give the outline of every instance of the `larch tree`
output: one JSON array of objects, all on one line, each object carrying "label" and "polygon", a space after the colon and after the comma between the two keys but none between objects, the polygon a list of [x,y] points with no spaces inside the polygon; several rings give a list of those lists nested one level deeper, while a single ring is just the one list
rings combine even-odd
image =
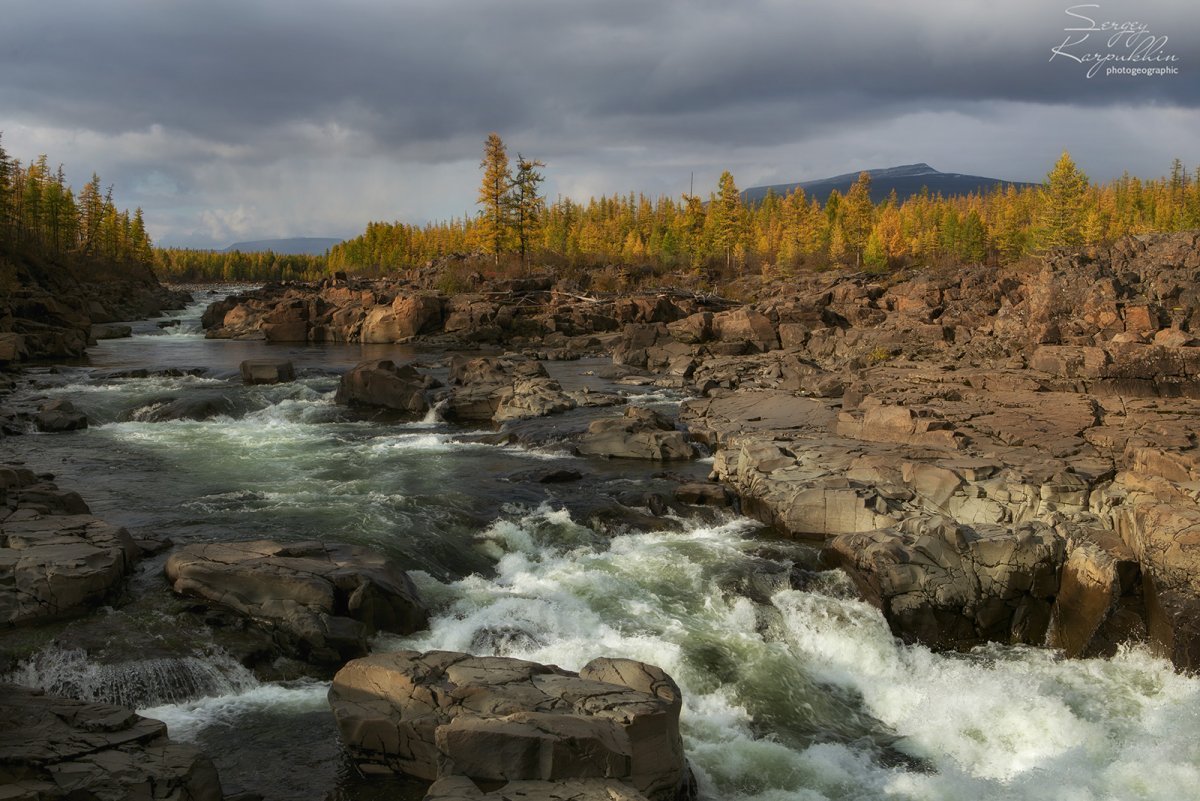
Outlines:
[{"label": "larch tree", "polygon": [[512,177],[505,145],[497,133],[491,132],[486,139],[484,156],[480,164],[484,172],[479,191],[477,202],[482,207],[478,231],[479,238],[491,252],[497,265],[509,238],[512,226]]},{"label": "larch tree", "polygon": [[521,262],[525,263],[530,244],[534,241],[538,233],[544,207],[544,200],[539,194],[539,188],[545,177],[537,168],[546,166],[543,162],[536,160],[527,160],[518,153],[517,164],[517,171],[512,183],[510,198],[513,220]]},{"label": "larch tree", "polygon": [[1034,222],[1033,243],[1035,250],[1043,251],[1058,247],[1076,247],[1082,244],[1088,179],[1075,165],[1068,152],[1064,151],[1052,170],[1048,174],[1040,193]]},{"label": "larch tree", "polygon": [[860,173],[856,181],[851,187],[841,205],[840,213],[844,240],[847,251],[854,256],[856,264],[860,264],[873,226],[874,206],[870,197],[871,178],[869,173],[864,171]]},{"label": "larch tree", "polygon": [[742,200],[731,173],[725,170],[719,178],[718,193],[711,203],[709,213],[713,215],[713,244],[716,251],[724,254],[727,269],[731,266],[735,249],[741,237],[742,217]]}]

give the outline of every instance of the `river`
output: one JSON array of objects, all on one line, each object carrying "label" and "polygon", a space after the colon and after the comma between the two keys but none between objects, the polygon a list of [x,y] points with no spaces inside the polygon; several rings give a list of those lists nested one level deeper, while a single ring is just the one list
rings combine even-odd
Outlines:
[{"label": "river", "polygon": [[[168,536],[177,543],[255,538],[320,539],[369,545],[399,558],[434,611],[430,630],[405,638],[380,636],[373,648],[447,649],[514,656],[576,669],[597,655],[625,656],[661,665],[684,690],[684,742],[705,800],[812,801],[843,799],[1054,799],[1058,801],[1200,798],[1200,679],[1177,675],[1168,663],[1134,648],[1107,660],[1065,660],[1049,650],[992,646],[967,654],[941,654],[897,642],[877,610],[858,599],[842,573],[816,572],[813,546],[782,540],[744,517],[706,515],[661,517],[616,508],[615,497],[667,485],[662,466],[606,463],[569,456],[553,447],[525,448],[437,420],[397,421],[351,412],[332,403],[339,373],[364,357],[414,358],[438,375],[446,355],[391,346],[286,346],[204,339],[198,324],[208,297],[179,313],[175,328],[138,322],[133,338],[100,342],[85,364],[38,370],[14,400],[66,397],[90,415],[87,431],[5,439],[5,460],[18,459],[84,495],[96,514],[143,536]],[[141,642],[169,622],[147,622],[168,593],[159,557],[144,562],[124,599],[98,615],[130,615],[128,654],[97,661],[65,642],[44,647],[8,677],[85,697],[122,701],[168,723],[173,738],[197,743],[214,758],[227,790],[257,791],[269,799],[420,799],[419,783],[358,778],[341,751],[325,699],[327,683],[310,679],[263,681],[206,642],[187,655],[145,656]],[[596,379],[597,359],[548,365],[565,385],[628,393],[631,401],[670,411],[680,397]],[[244,388],[236,372],[242,358],[289,357],[300,374],[295,383]],[[208,420],[152,422],[155,410],[176,398],[215,399],[225,412]],[[580,470],[583,482],[541,484],[527,477],[552,466]],[[671,469],[685,478],[704,475],[702,463]]]}]

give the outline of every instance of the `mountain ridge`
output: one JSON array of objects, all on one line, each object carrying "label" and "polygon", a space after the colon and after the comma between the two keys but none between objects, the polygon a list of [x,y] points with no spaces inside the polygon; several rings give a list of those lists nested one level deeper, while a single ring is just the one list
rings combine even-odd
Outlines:
[{"label": "mountain ridge", "polygon": [[844,195],[857,179],[860,172],[867,172],[872,178],[870,195],[874,202],[881,202],[894,190],[901,201],[919,194],[926,187],[931,194],[956,195],[979,191],[988,192],[995,186],[1013,185],[1020,188],[1038,185],[1028,182],[1014,181],[967,174],[942,172],[923,162],[863,170],[812,180],[750,187],[742,192],[743,200],[750,203],[760,203],[769,190],[782,196],[800,188],[823,203],[834,189]]},{"label": "mountain ridge", "polygon": [[324,237],[292,237],[285,238],[254,240],[233,243],[221,252],[233,252],[238,251],[245,253],[270,251],[282,255],[321,255],[344,240],[340,238]]}]

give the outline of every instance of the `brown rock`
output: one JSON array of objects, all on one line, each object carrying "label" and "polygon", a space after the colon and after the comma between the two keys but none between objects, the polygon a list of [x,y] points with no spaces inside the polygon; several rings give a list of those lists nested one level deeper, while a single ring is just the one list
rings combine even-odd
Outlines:
[{"label": "brown rock", "polygon": [[392,409],[413,414],[422,414],[430,408],[425,395],[427,380],[411,365],[398,366],[389,359],[362,361],[342,377],[335,399],[339,404],[369,406]]}]

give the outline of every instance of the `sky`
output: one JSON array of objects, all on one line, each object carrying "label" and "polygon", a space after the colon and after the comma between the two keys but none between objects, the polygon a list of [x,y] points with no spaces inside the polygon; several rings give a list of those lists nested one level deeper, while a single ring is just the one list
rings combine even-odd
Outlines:
[{"label": "sky", "polygon": [[[473,213],[486,134],[498,131],[511,153],[544,161],[548,198],[635,192],[672,195],[710,191],[727,168],[744,187],[819,178],[864,169],[925,161],[939,170],[1026,181],[1040,181],[1064,148],[1093,180],[1165,174],[1174,158],[1200,166],[1200,14],[1193,0],[952,0],[687,0],[338,0],[4,0],[0,16],[0,140],[10,155],[27,161],[45,152],[77,188],[97,171],[121,207],[142,207],[156,244],[208,248],[242,240],[294,236],[354,236],[371,220],[422,222]],[[1175,74],[1107,74],[1108,67],[1175,70]]]}]

